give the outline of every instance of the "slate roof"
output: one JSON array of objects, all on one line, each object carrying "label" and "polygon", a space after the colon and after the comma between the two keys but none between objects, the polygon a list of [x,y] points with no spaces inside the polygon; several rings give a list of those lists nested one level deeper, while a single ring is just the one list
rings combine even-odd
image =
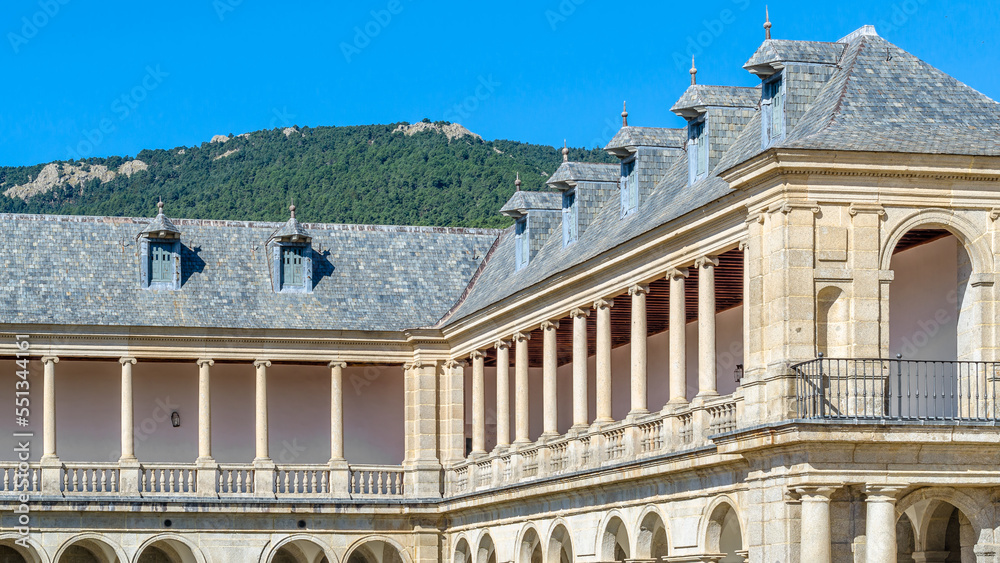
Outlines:
[{"label": "slate roof", "polygon": [[845,43],[839,43],[769,39],[764,42],[742,67],[746,69],[766,65],[777,62],[795,62],[834,65],[838,63],[846,47]]},{"label": "slate roof", "polygon": [[265,243],[282,223],[175,220],[182,231],[182,288],[177,291],[140,290],[137,235],[149,218],[127,218],[0,214],[2,277],[0,285],[0,323],[123,326],[215,327],[245,329],[287,329],[397,331],[433,324],[457,300],[500,232],[496,230],[315,224],[305,225],[313,235],[314,291],[310,294],[277,294],[272,291]]},{"label": "slate roof", "polygon": [[525,214],[529,210],[537,209],[542,210],[559,210],[562,206],[562,194],[553,192],[529,191],[517,190],[500,210],[501,213],[512,216],[520,216]]},{"label": "slate roof", "polygon": [[691,85],[672,107],[670,111],[681,114],[682,110],[712,106],[721,107],[731,107],[754,108],[759,104],[761,94],[760,87],[744,87],[701,85]]},{"label": "slate roof", "polygon": [[546,182],[549,185],[567,182],[579,182],[583,181],[602,182],[617,182],[620,175],[620,164],[587,163],[575,162],[564,162]]},{"label": "slate roof", "polygon": [[169,237],[175,238],[180,235],[180,231],[164,214],[161,209],[157,216],[140,231],[140,234],[154,236],[159,236],[160,233],[167,233]]},{"label": "slate roof", "polygon": [[291,217],[272,237],[276,239],[291,239],[296,237],[301,240],[307,240],[311,238],[311,234],[300,225],[295,217]]},{"label": "slate roof", "polygon": [[686,129],[659,128],[649,127],[629,127],[622,127],[606,146],[604,150],[609,150],[628,147],[646,146],[653,147],[683,148],[687,137]]}]

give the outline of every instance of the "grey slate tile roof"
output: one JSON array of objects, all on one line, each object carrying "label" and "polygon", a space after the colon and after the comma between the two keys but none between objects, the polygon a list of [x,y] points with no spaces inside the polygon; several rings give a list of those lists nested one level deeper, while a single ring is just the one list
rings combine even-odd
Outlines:
[{"label": "grey slate tile roof", "polygon": [[149,219],[0,214],[2,281],[0,285],[0,323],[124,326],[220,327],[225,328],[396,331],[434,324],[460,295],[500,232],[495,230],[314,224],[305,225],[313,235],[314,289],[312,294],[277,294],[272,291],[265,242],[280,227],[280,223],[175,220],[182,231],[182,289],[175,291],[140,290],[137,235]]},{"label": "grey slate tile roof", "polygon": [[743,66],[747,69],[776,62],[797,62],[834,65],[838,63],[846,47],[846,43],[834,43],[824,42],[769,39],[764,42]]},{"label": "grey slate tile roof", "polygon": [[549,185],[567,182],[580,182],[584,181],[601,182],[617,182],[620,175],[620,164],[587,163],[575,162],[564,162],[546,182]]},{"label": "grey slate tile roof", "polygon": [[701,85],[690,85],[670,110],[681,115],[685,115],[684,110],[711,106],[726,107],[754,108],[759,104],[761,94],[760,87],[744,87]]},{"label": "grey slate tile roof", "polygon": [[529,210],[537,209],[540,210],[557,210],[562,208],[562,194],[555,192],[527,191],[517,190],[500,210],[501,213],[513,216],[518,216],[523,215]]},{"label": "grey slate tile roof", "polygon": [[687,134],[685,129],[642,127],[635,127],[629,126],[621,128],[606,146],[605,150],[629,147],[637,147],[641,146],[656,147],[683,148],[686,141]]},{"label": "grey slate tile roof", "polygon": [[161,209],[157,216],[141,230],[141,234],[148,234],[154,237],[159,237],[161,233],[166,233],[168,237],[175,238],[180,235],[180,231],[164,214]]}]

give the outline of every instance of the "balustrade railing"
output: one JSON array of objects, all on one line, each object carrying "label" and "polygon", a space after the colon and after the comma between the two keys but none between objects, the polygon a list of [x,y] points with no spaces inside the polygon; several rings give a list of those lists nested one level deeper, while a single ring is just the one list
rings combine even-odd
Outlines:
[{"label": "balustrade railing", "polygon": [[26,467],[16,462],[2,462],[0,468],[0,491],[17,493],[26,492],[34,492],[40,490],[40,469],[37,464],[26,464]]},{"label": "balustrade railing", "polygon": [[1000,362],[950,361],[927,361],[896,359],[843,359],[821,358],[792,366],[795,372],[798,417],[808,419],[869,419],[911,421],[996,422],[1000,417],[998,394],[1000,390]]},{"label": "balustrade railing", "polygon": [[220,495],[252,495],[254,491],[254,469],[246,465],[220,465],[218,469],[218,475],[217,490]]},{"label": "balustrade railing", "polygon": [[144,494],[151,493],[180,494],[197,493],[197,468],[193,465],[161,464],[141,464],[140,469],[139,493]]},{"label": "balustrade railing", "polygon": [[330,493],[330,469],[323,467],[300,465],[296,466],[286,465],[278,465],[276,469],[276,475],[274,483],[274,493],[281,495],[321,495]]},{"label": "balustrade railing", "polygon": [[404,494],[404,469],[400,466],[383,466],[351,465],[349,469],[349,495],[354,496],[400,496]]},{"label": "balustrade railing", "polygon": [[118,493],[120,489],[120,470],[118,464],[106,463],[64,463],[61,472],[62,476],[61,491],[65,494],[108,493]]}]

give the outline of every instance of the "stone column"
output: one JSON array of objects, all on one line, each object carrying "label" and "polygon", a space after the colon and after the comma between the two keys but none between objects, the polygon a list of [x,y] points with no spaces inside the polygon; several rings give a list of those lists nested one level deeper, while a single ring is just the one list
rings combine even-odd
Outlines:
[{"label": "stone column", "polygon": [[439,433],[438,386],[440,379],[437,362],[418,359],[405,366],[406,387],[409,398],[407,402],[407,419],[406,423],[409,447],[403,464],[406,471],[405,484],[405,494],[408,498],[441,499],[441,462],[438,456]]},{"label": "stone column", "polygon": [[255,379],[255,402],[256,408],[255,415],[255,463],[259,461],[270,462],[269,451],[268,414],[267,409],[267,368],[271,366],[271,362],[267,360],[257,360],[253,363],[256,372]]},{"label": "stone column", "polygon": [[895,526],[896,520],[895,510],[896,494],[903,488],[898,486],[867,485],[866,490],[866,563],[896,563],[897,559]]},{"label": "stone column", "polygon": [[687,268],[671,270],[668,275],[670,282],[669,305],[669,352],[670,356],[669,379],[670,386],[669,393],[669,404],[687,404],[686,393],[686,337],[685,333],[686,321],[685,280],[689,274]]},{"label": "stone column", "polygon": [[587,364],[588,354],[587,331],[587,319],[589,311],[578,308],[571,311],[570,315],[573,320],[573,353],[572,357],[573,375],[573,425],[571,430],[575,432],[586,432],[589,423],[588,402],[588,391]]},{"label": "stone column", "polygon": [[646,295],[649,290],[648,285],[636,284],[629,288],[628,293],[632,297],[631,324],[631,405],[629,413],[630,418],[648,413],[647,402],[647,332]]},{"label": "stone column", "polygon": [[699,258],[694,264],[698,271],[698,311],[699,389],[698,396],[703,398],[717,396],[716,318],[715,269],[719,264],[718,258],[710,256]]},{"label": "stone column", "polygon": [[347,366],[345,362],[335,360],[328,363],[331,373],[331,424],[330,429],[331,451],[331,457],[329,461],[330,471],[330,492],[332,496],[345,495],[349,494],[349,467],[344,455],[344,428],[343,405],[343,370]]},{"label": "stone column", "polygon": [[43,356],[41,360],[44,366],[43,387],[43,454],[40,460],[41,472],[41,484],[42,492],[46,494],[60,494],[62,473],[60,461],[57,454],[56,427],[55,378],[55,365],[60,359],[55,356]]},{"label": "stone column", "polygon": [[611,320],[610,311],[614,304],[613,300],[600,299],[594,302],[593,307],[597,312],[596,361],[596,415],[595,424],[600,426],[614,421],[612,417],[612,380],[611,357]]},{"label": "stone column", "polygon": [[42,462],[58,462],[56,436],[55,368],[55,364],[59,362],[59,358],[54,356],[45,356],[41,358],[44,367],[43,386],[43,451]]},{"label": "stone column", "polygon": [[558,427],[557,390],[557,330],[560,324],[555,321],[546,321],[541,324],[543,336],[543,433],[541,437],[543,441],[559,437]]},{"label": "stone column", "polygon": [[515,439],[514,444],[520,446],[530,444],[529,431],[529,406],[528,383],[528,340],[530,340],[530,334],[517,332],[512,336],[515,344]]},{"label": "stone column", "polygon": [[800,529],[801,534],[800,545],[800,562],[831,563],[832,555],[830,505],[830,497],[837,488],[832,486],[808,486],[795,489],[800,495],[801,506]]},{"label": "stone column", "polygon": [[502,450],[510,446],[510,419],[509,396],[509,351],[510,341],[499,340],[494,345],[497,352],[496,381],[497,441],[496,448]]},{"label": "stone column", "polygon": [[122,368],[121,373],[122,378],[121,391],[121,453],[120,462],[136,461],[134,450],[134,418],[132,372],[132,366],[137,363],[137,359],[130,357],[123,357],[119,359]]},{"label": "stone column", "polygon": [[211,411],[210,388],[210,369],[214,364],[213,359],[198,359],[196,363],[199,368],[199,443],[198,463],[209,463],[213,462],[211,443]]},{"label": "stone column", "polygon": [[477,458],[485,455],[485,387],[484,364],[484,354],[478,350],[469,354],[472,362],[472,449],[470,457]]}]

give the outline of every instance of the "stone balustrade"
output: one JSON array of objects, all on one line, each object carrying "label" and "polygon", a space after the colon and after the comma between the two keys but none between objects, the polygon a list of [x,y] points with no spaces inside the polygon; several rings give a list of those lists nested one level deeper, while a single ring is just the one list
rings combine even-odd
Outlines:
[{"label": "stone balustrade", "polygon": [[709,436],[735,430],[743,395],[738,392],[732,395],[716,397],[668,408],[663,411],[601,426],[594,426],[581,433],[572,433],[549,440],[543,440],[520,447],[498,448],[489,454],[471,458],[446,469],[446,494],[455,496],[509,486],[558,475],[596,470],[666,454],[710,445]]}]

